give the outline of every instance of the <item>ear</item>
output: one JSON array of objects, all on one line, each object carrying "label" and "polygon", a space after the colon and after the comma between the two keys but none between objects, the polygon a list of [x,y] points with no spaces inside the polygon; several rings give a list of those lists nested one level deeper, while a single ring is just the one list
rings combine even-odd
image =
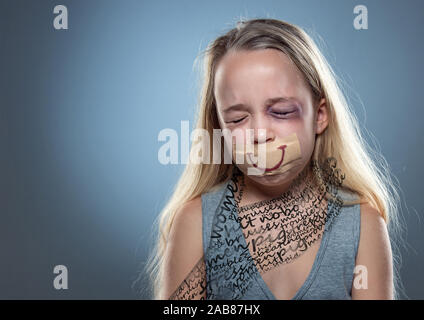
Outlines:
[{"label": "ear", "polygon": [[329,120],[329,115],[327,106],[325,98],[322,98],[319,102],[316,111],[316,134],[321,134],[327,128]]}]

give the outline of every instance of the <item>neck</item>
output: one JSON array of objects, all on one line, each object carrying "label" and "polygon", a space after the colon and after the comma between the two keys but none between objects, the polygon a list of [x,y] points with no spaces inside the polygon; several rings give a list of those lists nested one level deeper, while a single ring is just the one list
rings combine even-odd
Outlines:
[{"label": "neck", "polygon": [[244,206],[253,203],[261,201],[270,200],[278,197],[282,195],[295,185],[302,184],[303,180],[305,179],[305,175],[307,175],[309,166],[307,165],[295,178],[280,184],[272,185],[265,185],[257,182],[247,175],[243,174],[240,183],[243,184],[244,179],[244,186],[242,186],[243,191],[243,195],[239,206]]}]

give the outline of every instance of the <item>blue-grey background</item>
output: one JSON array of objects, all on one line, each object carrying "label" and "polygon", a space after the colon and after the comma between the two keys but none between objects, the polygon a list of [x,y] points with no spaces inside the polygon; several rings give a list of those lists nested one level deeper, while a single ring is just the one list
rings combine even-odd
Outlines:
[{"label": "blue-grey background", "polygon": [[[198,73],[192,66],[198,53],[213,39],[233,25],[240,16],[249,18],[266,17],[281,19],[300,25],[323,39],[325,54],[337,73],[349,86],[352,105],[362,125],[372,133],[402,187],[403,213],[407,225],[409,250],[403,250],[402,279],[409,299],[424,298],[424,262],[421,183],[423,179],[424,141],[422,96],[424,13],[424,1],[329,0],[321,1],[199,1],[191,0],[169,1],[88,1],[76,0],[34,1],[2,0],[0,7],[0,299],[123,299],[150,298],[146,295],[137,295],[131,286],[150,247],[152,221],[166,202],[182,169],[182,165],[164,166],[157,161],[158,148],[164,143],[157,139],[160,129],[171,128],[180,132],[180,120],[189,120],[191,127],[198,91]],[[69,290],[55,290],[53,286],[53,267],[60,264],[67,266],[69,273]],[[353,29],[353,9],[359,3],[368,7],[369,29],[360,31]],[[53,7],[59,4],[67,5],[69,30],[53,29]]]}]

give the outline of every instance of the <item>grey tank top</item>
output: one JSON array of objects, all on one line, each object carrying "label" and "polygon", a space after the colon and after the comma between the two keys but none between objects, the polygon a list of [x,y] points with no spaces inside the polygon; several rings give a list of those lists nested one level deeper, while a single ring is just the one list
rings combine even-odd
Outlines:
[{"label": "grey tank top", "polygon": [[[232,300],[275,300],[275,297],[263,279],[253,261],[241,228],[239,224],[230,213],[235,204],[232,186],[229,181],[216,186],[213,190],[201,195],[202,203],[202,232],[204,256],[206,268],[207,294],[205,299]],[[292,299],[296,300],[328,299],[332,300],[343,299],[351,299],[351,292],[356,258],[360,234],[360,204],[354,205],[343,205],[337,215],[326,222],[320,245],[310,272],[305,281]],[[339,190],[338,195],[344,200],[352,200],[357,198],[357,194]]]}]

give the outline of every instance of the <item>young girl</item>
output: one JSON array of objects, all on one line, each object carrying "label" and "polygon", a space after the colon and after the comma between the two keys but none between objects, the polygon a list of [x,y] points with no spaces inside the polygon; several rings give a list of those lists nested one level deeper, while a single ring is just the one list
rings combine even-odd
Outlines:
[{"label": "young girl", "polygon": [[[330,67],[311,38],[299,27],[275,19],[256,19],[239,22],[236,27],[212,42],[206,50],[205,75],[196,128],[206,129],[212,138],[214,129],[228,130],[233,138],[223,135],[220,163],[188,163],[169,202],[161,213],[158,240],[149,265],[153,281],[154,295],[156,299],[392,299],[396,297],[392,250],[387,225],[396,225],[396,191],[385,167],[381,169],[372,161],[355,119],[348,106]],[[266,151],[266,162],[259,165],[251,153],[241,152],[244,162],[235,161],[239,149],[233,146],[235,140]],[[231,164],[223,161],[225,150],[231,150],[233,156]],[[201,141],[206,148],[217,141]],[[249,174],[249,169],[256,168],[257,174]],[[200,150],[192,146],[191,153]]]}]

